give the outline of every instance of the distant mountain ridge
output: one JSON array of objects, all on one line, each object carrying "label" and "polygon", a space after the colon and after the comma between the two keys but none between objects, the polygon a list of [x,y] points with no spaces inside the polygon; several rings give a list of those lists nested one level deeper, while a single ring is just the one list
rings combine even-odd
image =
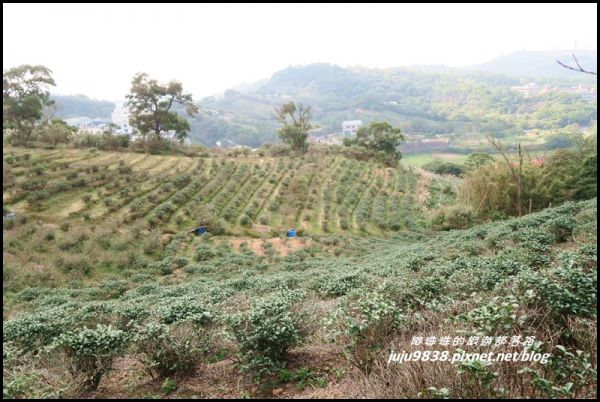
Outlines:
[{"label": "distant mountain ridge", "polygon": [[[384,120],[401,127],[404,133],[412,136],[433,138],[437,135],[467,135],[493,131],[500,135],[516,135],[526,129],[560,127],[575,123],[585,126],[596,120],[597,110],[596,103],[585,101],[575,94],[564,92],[549,92],[528,99],[510,89],[534,81],[542,86],[569,88],[582,83],[591,88],[597,87],[595,77],[567,70],[556,63],[556,57],[568,62],[568,52],[516,52],[479,65],[457,68],[435,65],[380,69],[361,67],[344,68],[336,65],[321,63],[291,67],[275,72],[270,78],[235,86],[218,95],[206,97],[198,101],[200,113],[190,120],[192,142],[213,146],[218,143],[256,147],[263,143],[276,141],[278,125],[273,116],[274,107],[289,101],[301,102],[311,106],[313,111],[313,121],[321,128],[313,134],[322,135],[339,133],[342,120],[380,121]],[[114,107],[112,102],[93,100],[86,97],[53,96],[63,107],[61,116],[109,117]],[[581,64],[590,69],[595,69],[595,52],[577,54]]]},{"label": "distant mountain ridge", "polygon": [[110,118],[115,106],[114,102],[104,100],[92,99],[84,95],[56,95],[51,95],[51,99],[55,101],[58,106],[57,117],[65,119],[78,117],[97,118]]},{"label": "distant mountain ridge", "polygon": [[[593,105],[585,102],[573,94],[552,92],[528,99],[510,89],[514,86],[522,86],[533,80],[542,86],[567,88],[583,83],[591,88],[596,86],[595,80],[582,73],[566,78],[513,76],[505,74],[457,69],[447,69],[439,65],[422,69],[418,66],[382,69],[359,67],[344,68],[336,65],[319,63],[301,66],[293,66],[276,72],[267,80],[262,80],[252,85],[238,86],[219,95],[203,98],[199,105],[204,112],[192,120],[192,140],[209,145],[224,139],[243,145],[255,146],[276,140],[277,124],[272,115],[274,107],[291,100],[311,105],[313,112],[313,120],[322,128],[316,135],[324,135],[339,132],[342,120],[362,120],[366,123],[376,120],[385,120],[400,126],[406,134],[430,137],[440,134],[456,134],[483,133],[493,122],[502,133],[515,135],[525,129],[555,126],[560,127],[573,123],[586,125],[597,116]],[[565,70],[554,61],[553,69]]]},{"label": "distant mountain ridge", "polygon": [[572,78],[577,77],[580,73],[563,68],[556,62],[559,60],[570,65],[575,65],[572,55],[575,54],[582,67],[588,70],[597,72],[597,52],[588,50],[574,51],[561,50],[563,51],[520,51],[511,53],[491,60],[484,63],[462,67],[461,69],[467,71],[477,71],[521,77],[542,78]]}]

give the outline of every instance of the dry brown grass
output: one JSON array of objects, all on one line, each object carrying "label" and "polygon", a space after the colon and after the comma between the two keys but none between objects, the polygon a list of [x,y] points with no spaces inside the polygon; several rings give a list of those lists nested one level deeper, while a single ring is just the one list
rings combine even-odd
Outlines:
[{"label": "dry brown grass", "polygon": [[[477,375],[469,373],[460,373],[460,363],[442,362],[392,362],[388,364],[389,351],[382,351],[369,374],[357,372],[347,391],[347,397],[362,398],[430,398],[440,396],[439,390],[444,388],[449,390],[449,396],[456,398],[544,398],[549,396],[539,388],[533,386],[533,375],[519,370],[533,369],[545,378],[554,378],[550,364],[544,365],[534,362],[495,362]],[[595,368],[597,364],[597,343],[596,324],[591,320],[579,319],[567,320],[565,328],[557,329],[548,316],[548,312],[542,309],[524,308],[518,313],[528,315],[537,325],[536,333],[523,333],[517,327],[505,335],[534,335],[536,339],[544,342],[543,351],[548,352],[553,356],[559,353],[555,345],[565,344],[559,333],[566,329],[571,333],[576,349],[591,351],[590,364]],[[391,344],[394,351],[404,351],[408,353],[418,350],[449,350],[451,357],[457,348],[450,346],[412,346],[411,341],[413,336],[434,336],[438,338],[445,335],[453,337],[466,327],[443,319],[441,314],[426,312],[424,317],[413,325],[410,330],[395,337]],[[508,347],[503,348],[483,347],[462,347],[468,353],[507,352],[520,352],[524,347]],[[596,380],[589,384],[578,386],[576,393],[577,398],[588,398],[596,394]],[[495,373],[496,378],[485,381],[485,374]]]}]

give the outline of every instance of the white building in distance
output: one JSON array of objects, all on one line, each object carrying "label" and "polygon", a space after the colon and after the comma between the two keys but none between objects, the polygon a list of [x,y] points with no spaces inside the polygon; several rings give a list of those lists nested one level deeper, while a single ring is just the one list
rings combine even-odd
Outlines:
[{"label": "white building in distance", "polygon": [[125,102],[118,100],[115,103],[115,108],[111,114],[111,119],[113,124],[117,125],[116,132],[120,134],[133,134],[133,128],[129,124],[129,111]]},{"label": "white building in distance", "polygon": [[363,125],[362,120],[352,120],[348,121],[343,121],[342,124],[342,134],[345,136],[352,136],[356,135],[356,131]]},{"label": "white building in distance", "polygon": [[526,98],[537,95],[542,91],[542,88],[534,82],[531,82],[523,86],[514,86],[510,87],[510,90],[514,92],[518,93],[522,95]]}]

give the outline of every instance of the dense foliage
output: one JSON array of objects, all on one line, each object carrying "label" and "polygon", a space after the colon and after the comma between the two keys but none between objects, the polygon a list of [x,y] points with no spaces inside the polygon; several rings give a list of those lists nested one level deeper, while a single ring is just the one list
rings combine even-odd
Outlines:
[{"label": "dense foliage", "polygon": [[[597,196],[597,161],[596,138],[591,136],[583,139],[577,149],[555,151],[542,158],[527,158],[523,163],[521,175],[522,189],[521,200],[521,209],[534,211],[571,200],[584,200]],[[460,196],[480,215],[490,217],[518,215],[518,183],[514,176],[514,166],[518,165],[517,160],[509,160],[512,166],[504,161],[483,164],[465,174]]]},{"label": "dense foliage", "polygon": [[47,108],[54,104],[50,99],[48,87],[56,85],[52,75],[52,71],[43,65],[22,65],[3,72],[3,137],[8,135],[10,140],[17,144],[24,145],[28,143],[33,131],[41,121]]},{"label": "dense foliage", "polygon": [[[440,134],[462,135],[492,133],[497,136],[518,135],[529,129],[556,129],[575,123],[585,127],[597,118],[596,104],[585,101],[575,94],[550,93],[528,98],[510,91],[510,86],[527,84],[528,80],[488,74],[457,72],[424,72],[403,68],[381,70],[361,68],[346,68],[325,64],[313,64],[306,66],[293,66],[275,73],[271,78],[244,89],[226,91],[223,95],[203,99],[200,105],[201,113],[192,122],[191,139],[210,146],[219,141],[256,147],[276,139],[277,124],[270,118],[272,111],[270,105],[285,103],[289,98],[312,105],[315,123],[321,127],[321,134],[341,132],[341,124],[343,120],[386,121],[401,128],[403,132],[430,137]],[[594,87],[594,81],[585,83]],[[551,86],[557,83],[548,81]]]}]

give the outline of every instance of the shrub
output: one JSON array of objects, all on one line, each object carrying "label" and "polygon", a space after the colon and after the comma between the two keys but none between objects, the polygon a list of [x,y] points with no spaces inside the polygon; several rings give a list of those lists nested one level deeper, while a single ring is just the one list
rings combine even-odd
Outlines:
[{"label": "shrub", "polygon": [[442,208],[437,211],[433,217],[431,224],[434,229],[439,230],[466,229],[477,223],[477,218],[475,212],[471,209],[460,205],[448,208]]},{"label": "shrub", "polygon": [[203,244],[199,244],[196,249],[196,251],[194,255],[194,260],[197,261],[206,261],[211,259],[215,257],[215,253],[211,248],[209,245]]},{"label": "shrub", "polygon": [[209,223],[208,229],[209,231],[212,235],[222,235],[226,233],[225,227],[222,220],[218,219],[216,219]]},{"label": "shrub", "polygon": [[204,303],[199,302],[192,298],[184,297],[177,300],[171,301],[167,304],[160,306],[158,310],[158,316],[163,324],[171,324],[186,321],[190,321],[197,325],[205,325],[211,323],[215,318],[213,311]]},{"label": "shrub", "polygon": [[249,216],[245,214],[241,216],[240,223],[240,224],[244,226],[249,226],[251,224],[251,220]]},{"label": "shrub", "polygon": [[300,329],[301,314],[291,311],[292,301],[299,296],[292,294],[276,294],[276,295],[254,302],[252,307],[249,311],[228,317],[229,324],[238,344],[244,362],[243,369],[248,370],[255,370],[259,375],[272,372],[282,367],[285,363],[289,349],[302,341],[303,335]]},{"label": "shrub", "polygon": [[428,170],[437,174],[448,174],[456,176],[460,176],[466,172],[465,166],[450,162],[446,162],[437,160],[423,165],[423,169]]},{"label": "shrub", "polygon": [[160,232],[154,231],[144,238],[142,246],[144,253],[147,254],[152,254],[158,251],[162,251],[162,244],[160,236]]},{"label": "shrub", "polygon": [[118,172],[121,174],[128,174],[132,173],[132,167],[130,166],[119,166],[118,168]]},{"label": "shrub", "polygon": [[466,323],[474,330],[488,335],[508,333],[515,328],[517,328],[524,323],[526,316],[518,315],[520,306],[517,300],[514,296],[507,296],[503,297],[495,297],[487,304],[481,307],[476,308],[468,312],[459,315],[455,318]]},{"label": "shrub", "polygon": [[173,181],[177,188],[182,188],[184,187],[191,182],[191,176],[186,174],[179,174],[174,177],[172,181]]},{"label": "shrub", "polygon": [[60,380],[62,386],[57,387],[56,384],[49,384],[47,380],[43,374],[42,370],[32,369],[27,368],[25,369],[19,369],[6,373],[3,379],[3,399],[59,399],[64,398],[64,391],[68,388],[68,384]]},{"label": "shrub", "polygon": [[327,275],[323,277],[317,277],[312,288],[322,295],[333,297],[341,296],[347,294],[352,290],[357,288],[364,282],[364,278],[355,273],[350,274],[344,274],[335,276],[331,275]]},{"label": "shrub", "polygon": [[380,294],[369,294],[348,307],[338,309],[326,322],[330,335],[334,341],[342,346],[342,352],[344,356],[350,363],[364,372],[369,373],[381,351],[388,346],[402,319],[400,312],[396,306]]},{"label": "shrub", "polygon": [[170,394],[177,389],[177,385],[176,384],[171,378],[167,377],[164,381],[161,387],[161,391],[166,395]]},{"label": "shrub", "polygon": [[562,242],[566,241],[570,238],[572,234],[576,224],[575,219],[571,216],[563,215],[559,215],[559,216],[547,222],[545,226],[548,226],[549,230],[556,238],[557,242]]},{"label": "shrub", "polygon": [[72,317],[65,311],[59,308],[49,308],[44,311],[33,314],[25,314],[6,322],[3,327],[3,341],[12,343],[19,349],[21,353],[38,351],[42,348],[51,344],[54,339],[65,331],[71,325]]},{"label": "shrub", "polygon": [[34,206],[40,201],[44,201],[48,199],[51,193],[47,190],[40,190],[38,191],[33,191],[29,193],[26,197],[27,202],[33,207]]},{"label": "shrub", "polygon": [[595,317],[597,302],[597,274],[594,262],[592,269],[585,266],[572,256],[568,254],[563,256],[562,260],[558,266],[547,273],[530,276],[524,275],[521,281],[523,287],[535,290],[535,297],[548,306],[557,316],[564,315],[578,316],[588,318]]},{"label": "shrub", "polygon": [[171,376],[176,373],[189,373],[193,371],[198,363],[204,358],[208,350],[208,337],[189,325],[178,326],[172,327],[164,324],[154,323],[149,323],[143,326],[138,326],[133,337],[134,350],[136,357],[144,366],[153,379],[157,377],[164,378]]},{"label": "shrub", "polygon": [[89,260],[86,256],[80,255],[74,255],[68,254],[57,259],[57,265],[66,273],[81,273],[87,275],[91,272],[92,268],[91,264]]},{"label": "shrub", "polygon": [[121,354],[127,343],[128,338],[126,333],[120,330],[114,329],[110,326],[97,325],[96,329],[90,329],[86,327],[78,331],[70,331],[59,336],[56,342],[55,347],[63,351],[69,360],[69,371],[76,378],[82,375],[83,379],[82,387],[86,390],[96,390],[104,374],[111,370],[114,359]]}]

